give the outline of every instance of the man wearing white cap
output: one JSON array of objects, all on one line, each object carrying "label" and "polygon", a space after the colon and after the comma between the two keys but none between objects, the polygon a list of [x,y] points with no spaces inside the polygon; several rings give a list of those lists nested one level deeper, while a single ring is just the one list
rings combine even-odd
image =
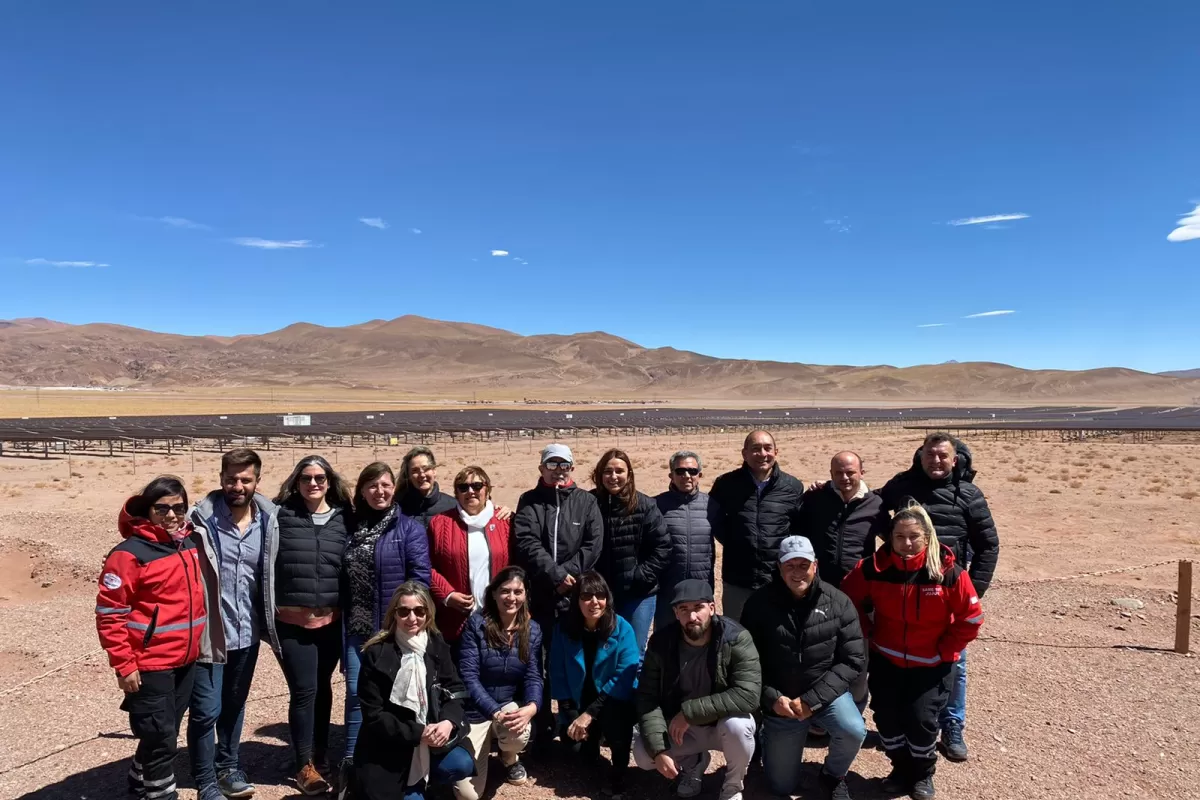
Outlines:
[{"label": "man wearing white cap", "polygon": [[785,796],[798,795],[803,766],[802,753],[811,724],[817,723],[828,732],[831,741],[819,781],[825,797],[834,800],[851,800],[845,777],[865,738],[865,724],[849,690],[852,683],[866,667],[866,649],[855,606],[843,592],[820,579],[813,546],[806,537],[788,536],[780,544],[779,567],[770,584],[756,591],[746,603],[741,622],[751,634],[759,652],[763,676],[763,764],[768,783],[775,793]]},{"label": "man wearing white cap", "polygon": [[[559,614],[569,608],[568,594],[582,574],[595,568],[600,556],[603,539],[603,522],[597,501],[591,493],[578,487],[573,480],[574,460],[570,448],[566,444],[551,443],[541,451],[540,478],[536,487],[521,495],[512,524],[514,560],[526,570],[531,585],[529,598],[531,614],[543,631],[553,632]],[[550,701],[550,684],[548,676],[544,686],[544,701],[538,710],[538,730],[547,741],[553,734],[554,722]],[[552,637],[546,634],[544,641],[547,651]]]}]

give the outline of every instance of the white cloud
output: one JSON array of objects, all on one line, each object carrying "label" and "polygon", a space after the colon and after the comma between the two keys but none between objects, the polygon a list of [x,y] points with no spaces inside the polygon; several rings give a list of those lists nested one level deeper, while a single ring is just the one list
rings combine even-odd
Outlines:
[{"label": "white cloud", "polygon": [[211,230],[210,226],[184,218],[168,216],[164,216],[156,219],[160,222],[173,227],[186,229],[199,230]]},{"label": "white cloud", "polygon": [[1016,313],[1016,310],[995,310],[967,315],[962,318],[967,319],[989,317],[1009,315]]},{"label": "white cloud", "polygon": [[388,228],[389,224],[381,218],[377,217],[364,217],[357,220],[367,226],[383,230]]},{"label": "white cloud", "polygon": [[60,267],[67,268],[109,267],[110,265],[106,263],[100,263],[88,261],[60,261],[50,260],[43,258],[35,258],[24,261],[28,265]]},{"label": "white cloud", "polygon": [[1013,221],[1027,219],[1030,215],[1023,213],[1015,213],[1011,214],[1002,214],[958,219],[949,221],[949,225],[960,226],[984,224]]},{"label": "white cloud", "polygon": [[410,228],[410,232],[414,234],[418,235],[422,233],[422,230],[414,227],[415,228]]},{"label": "white cloud", "polygon": [[848,233],[851,229],[851,225],[844,218],[824,219],[823,224],[830,230],[837,233]]},{"label": "white cloud", "polygon": [[934,328],[948,326],[950,323],[930,323],[928,324],[922,324],[915,326],[918,328]]},{"label": "white cloud", "polygon": [[490,251],[492,256],[501,257],[509,255],[509,251],[505,250],[494,249]]},{"label": "white cloud", "polygon": [[230,241],[238,245],[270,250],[283,249],[304,249],[322,246],[315,244],[310,240],[271,240],[254,237],[239,237]]},{"label": "white cloud", "polygon": [[1200,240],[1200,204],[1197,204],[1191,212],[1180,218],[1175,229],[1166,237],[1169,242],[1180,242],[1194,240]]}]

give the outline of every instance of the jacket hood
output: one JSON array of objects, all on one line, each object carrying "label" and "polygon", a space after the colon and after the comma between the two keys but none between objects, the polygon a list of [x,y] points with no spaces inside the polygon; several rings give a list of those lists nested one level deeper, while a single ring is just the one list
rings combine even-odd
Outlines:
[{"label": "jacket hood", "polygon": [[[866,482],[860,479],[858,488],[855,495],[850,501],[861,500],[869,494],[870,490]],[[825,487],[841,500],[841,493],[831,480],[825,483]]]},{"label": "jacket hood", "polygon": [[[886,543],[877,550],[874,556],[876,568],[881,571],[891,567],[907,572],[915,571],[924,567],[928,556],[928,549],[915,556],[906,558],[898,555],[893,550],[890,543]],[[942,558],[942,567],[943,573],[952,568],[956,561],[952,550],[946,546],[939,543],[939,547]]]},{"label": "jacket hood", "polygon": [[[145,516],[146,511],[141,508],[143,502],[140,495],[136,495],[129,498],[122,507],[118,519],[118,529],[123,538],[139,537],[147,540],[165,544],[169,544],[173,542],[171,535],[162,527],[151,523]],[[186,520],[184,524],[186,529],[184,535],[190,532],[191,522]]]},{"label": "jacket hood", "polygon": [[[966,444],[956,438],[952,438],[956,452],[956,462],[950,477],[955,482],[962,480],[971,482],[977,473],[972,466],[972,454]],[[920,459],[921,448],[917,448],[914,452],[911,469],[927,479],[930,480],[923,470]]]},{"label": "jacket hood", "polygon": [[[197,502],[192,511],[202,520],[210,519],[215,513],[215,504],[217,500],[223,500],[224,496],[222,490],[214,490]],[[268,516],[274,516],[279,508],[265,495],[256,492],[253,497],[253,501],[260,512]]]},{"label": "jacket hood", "polygon": [[546,483],[540,477],[534,490],[547,496],[552,496],[557,492],[563,492],[565,493],[579,489],[578,485],[572,480],[563,486],[552,486]]}]

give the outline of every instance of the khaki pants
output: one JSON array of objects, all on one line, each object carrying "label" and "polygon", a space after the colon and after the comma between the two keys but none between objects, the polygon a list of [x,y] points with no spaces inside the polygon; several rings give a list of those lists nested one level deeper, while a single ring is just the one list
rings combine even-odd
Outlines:
[{"label": "khaki pants", "polygon": [[[519,753],[523,752],[530,740],[533,724],[528,725],[520,735],[514,735],[503,725],[490,721],[470,724],[466,740],[461,743],[474,755],[476,776],[458,781],[454,787],[457,800],[478,800],[483,795],[487,780],[488,767],[492,738],[496,738],[501,754],[502,762],[507,766],[516,762]],[[516,703],[510,702],[502,707],[502,711],[508,712],[518,709]]]}]

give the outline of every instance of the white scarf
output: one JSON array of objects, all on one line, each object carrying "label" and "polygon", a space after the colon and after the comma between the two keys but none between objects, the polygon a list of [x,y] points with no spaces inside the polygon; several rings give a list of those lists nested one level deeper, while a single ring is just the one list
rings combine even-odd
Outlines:
[{"label": "white scarf", "polygon": [[[429,700],[427,693],[427,674],[425,655],[428,644],[428,633],[423,631],[415,636],[410,636],[401,631],[396,631],[396,642],[402,654],[401,666],[397,673],[389,699],[394,704],[414,712],[417,722],[423,725],[428,724]],[[428,746],[422,741],[414,748],[407,785],[411,786],[428,777],[430,770],[430,756]]]},{"label": "white scarf", "polygon": [[481,511],[475,515],[471,515],[459,504],[457,509],[460,517],[467,527],[468,531],[474,530],[479,531],[483,530],[492,519],[494,515],[494,506],[490,498]]}]

